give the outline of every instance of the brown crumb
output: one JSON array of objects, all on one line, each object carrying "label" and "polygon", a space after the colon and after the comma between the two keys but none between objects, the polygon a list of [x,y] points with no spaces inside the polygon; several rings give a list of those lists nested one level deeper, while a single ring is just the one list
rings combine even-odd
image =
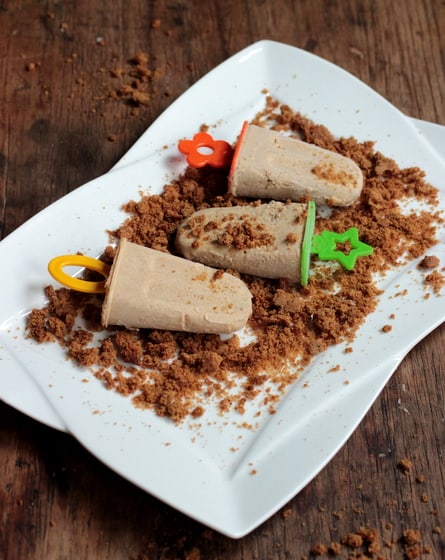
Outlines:
[{"label": "brown crumb", "polygon": [[32,62],[28,62],[25,67],[26,71],[31,72],[32,72],[37,69],[40,65],[39,63]]},{"label": "brown crumb", "polygon": [[427,553],[426,548],[421,546],[421,540],[420,531],[416,529],[407,529],[404,530],[401,538],[401,542],[404,550],[404,558],[407,560],[415,560],[421,556],[422,552]]},{"label": "brown crumb", "polygon": [[194,546],[191,550],[187,551],[184,552],[184,560],[200,560],[201,558],[201,552],[199,548]]},{"label": "brown crumb", "polygon": [[311,172],[317,176],[317,178],[323,179],[330,182],[340,184],[345,186],[346,185],[350,188],[354,187],[356,183],[356,178],[344,171],[339,172],[333,164],[320,164],[312,169]]},{"label": "brown crumb", "polygon": [[420,531],[415,529],[408,529],[403,531],[402,539],[404,543],[405,544],[409,546],[420,543]]},{"label": "brown crumb", "polygon": [[328,553],[333,556],[336,556],[340,554],[342,546],[340,543],[336,542],[332,542],[329,546],[328,549]]},{"label": "brown crumb", "polygon": [[445,276],[440,272],[435,270],[429,274],[425,277],[425,284],[433,289],[434,293],[439,294],[442,288],[445,284]]},{"label": "brown crumb", "polygon": [[327,547],[324,545],[320,543],[318,544],[317,544],[312,548],[311,549],[311,554],[315,556],[320,556],[325,555],[328,551]]},{"label": "brown crumb", "polygon": [[292,516],[293,514],[293,510],[291,507],[287,507],[287,508],[283,510],[281,515],[282,515],[283,518],[286,519]]},{"label": "brown crumb", "polygon": [[191,414],[192,418],[198,418],[204,415],[205,411],[205,409],[201,406],[197,406],[196,408],[191,411]]},{"label": "brown crumb", "polygon": [[399,461],[397,465],[398,469],[406,475],[410,474],[411,472],[412,467],[412,463],[409,459],[405,458],[404,458]]},{"label": "brown crumb", "polygon": [[419,264],[418,267],[422,269],[433,269],[438,267],[440,263],[440,261],[438,257],[434,256],[430,256],[426,255]]},{"label": "brown crumb", "polygon": [[363,538],[360,534],[356,533],[348,533],[348,534],[344,536],[341,540],[341,544],[342,544],[351,548],[358,548],[362,546],[363,542]]}]

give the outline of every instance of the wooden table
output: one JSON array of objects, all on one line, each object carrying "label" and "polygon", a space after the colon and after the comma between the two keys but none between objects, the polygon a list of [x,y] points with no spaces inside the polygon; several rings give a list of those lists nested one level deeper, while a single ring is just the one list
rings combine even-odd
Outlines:
[{"label": "wooden table", "polygon": [[[172,102],[201,76],[231,55],[258,39],[273,39],[303,48],[343,67],[375,89],[407,115],[445,125],[444,32],[445,6],[442,0],[329,0],[197,1],[177,2],[133,0],[129,2],[79,0],[75,2],[16,0],[0,3],[1,92],[0,97],[0,227],[2,238],[58,198],[87,181],[108,171],[150,124]],[[92,457],[71,436],[37,423],[4,403],[0,404],[0,557],[8,560],[73,559],[297,559],[306,558],[317,543],[327,545],[364,526],[376,528],[387,545],[382,547],[382,558],[403,559],[404,547],[398,542],[406,529],[420,530],[424,558],[445,559],[445,327],[441,326],[415,347],[406,357],[355,433],[325,469],[278,513],[242,540],[231,540],[186,517],[120,478]],[[129,58],[142,50],[151,55],[154,67],[162,69],[151,100],[133,111],[125,103],[108,99],[114,88],[109,69],[125,68]]]}]

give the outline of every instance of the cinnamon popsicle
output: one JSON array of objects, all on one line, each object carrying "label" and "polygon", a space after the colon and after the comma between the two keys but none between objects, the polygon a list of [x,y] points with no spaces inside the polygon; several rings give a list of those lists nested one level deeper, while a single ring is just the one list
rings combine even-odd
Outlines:
[{"label": "cinnamon popsicle", "polygon": [[298,201],[312,199],[318,204],[326,204],[332,206],[349,206],[360,196],[363,185],[362,171],[353,160],[336,153],[265,128],[245,122],[232,161],[229,177],[229,191],[236,196]]},{"label": "cinnamon popsicle", "polygon": [[273,201],[268,204],[204,209],[195,213],[178,227],[176,239],[176,247],[181,254],[188,259],[219,268],[232,268],[240,272],[265,278],[287,278],[296,282],[300,281],[301,266],[300,268],[302,242],[305,228],[308,204],[302,203],[286,203]]},{"label": "cinnamon popsicle", "polygon": [[119,325],[129,328],[150,328],[203,333],[230,333],[244,327],[251,313],[251,294],[247,287],[241,280],[230,274],[221,272],[199,263],[191,262],[181,258],[132,243],[125,239],[121,239],[118,250],[105,285],[106,293],[102,311],[102,321],[104,326]]}]

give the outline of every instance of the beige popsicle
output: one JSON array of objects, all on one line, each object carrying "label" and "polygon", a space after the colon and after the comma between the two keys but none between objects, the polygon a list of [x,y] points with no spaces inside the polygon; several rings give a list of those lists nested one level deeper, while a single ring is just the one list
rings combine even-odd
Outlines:
[{"label": "beige popsicle", "polygon": [[245,123],[240,136],[232,163],[229,178],[229,191],[236,196],[299,201],[311,199],[317,203],[333,206],[349,206],[360,196],[363,185],[363,175],[357,164],[351,159],[336,153],[265,128]]},{"label": "beige popsicle", "polygon": [[125,239],[121,239],[111,270],[105,285],[106,293],[102,311],[102,322],[104,326],[119,325],[129,328],[150,328],[200,333],[230,333],[244,327],[252,311],[250,291],[242,281],[228,273],[222,273],[202,264],[191,262],[181,258],[132,243]]},{"label": "beige popsicle", "polygon": [[307,203],[286,203],[273,201],[268,204],[204,209],[195,213],[181,224],[177,231],[176,246],[179,252],[188,259],[219,268],[232,268],[240,272],[265,278],[287,278],[295,282],[300,282],[300,264],[301,248],[307,213]]}]

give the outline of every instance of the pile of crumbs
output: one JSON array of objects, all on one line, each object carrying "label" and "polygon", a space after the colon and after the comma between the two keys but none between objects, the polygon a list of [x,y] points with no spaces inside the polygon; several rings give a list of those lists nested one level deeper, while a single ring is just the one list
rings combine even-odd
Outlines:
[{"label": "pile of crumbs", "polygon": [[[300,560],[306,560],[326,557],[330,558],[334,557],[340,560],[364,560],[368,559],[379,560],[389,560],[389,558],[400,558],[404,560],[414,560],[426,557],[432,558],[433,550],[433,545],[425,542],[428,538],[428,531],[433,539],[439,539],[436,545],[440,546],[441,532],[440,526],[436,525],[427,530],[422,519],[422,529],[410,527],[402,529],[397,534],[394,524],[382,518],[379,522],[379,528],[366,526],[362,524],[357,528],[341,534],[335,540],[328,543],[318,542],[311,547],[309,556],[304,556]],[[405,476],[410,477],[414,474],[414,464],[409,458],[402,458],[396,465],[397,470]],[[282,518],[286,519],[292,516],[293,512],[292,507],[288,507],[282,511]],[[417,473],[414,478],[415,482],[421,485],[425,483],[425,476]],[[342,514],[338,512],[330,512],[335,518],[340,519]],[[387,504],[394,507],[397,503],[392,500]],[[331,530],[334,534],[338,529],[332,526]],[[364,514],[366,512],[362,509],[356,513]],[[438,511],[434,510],[429,513],[436,515]],[[421,501],[425,503],[422,493]],[[408,483],[411,487],[412,483],[410,479]],[[325,507],[320,511],[326,511]]]},{"label": "pile of crumbs", "polygon": [[[384,548],[391,549],[395,544],[391,542],[386,542],[382,543],[380,532],[374,528],[369,528],[361,526],[355,531],[347,533],[338,541],[331,542],[327,545],[320,543],[313,546],[310,552],[312,558],[319,558],[323,556],[361,560],[371,559],[378,560],[386,560],[387,558],[384,553]],[[426,554],[431,554],[431,547],[422,543],[420,531],[416,529],[407,529],[403,531],[398,543],[401,548],[404,560],[414,560]]]},{"label": "pile of crumbs", "polygon": [[111,70],[111,76],[119,80],[119,85],[108,94],[111,99],[122,100],[134,106],[146,105],[150,104],[153,84],[158,81],[162,73],[161,68],[151,68],[151,63],[150,56],[144,52],[138,52],[128,60],[128,66],[125,68],[119,67]]},{"label": "pile of crumbs", "polygon": [[243,215],[238,218],[233,214],[229,214],[219,221],[215,219],[204,224],[205,219],[202,214],[195,217],[190,220],[186,229],[188,238],[195,238],[192,244],[193,247],[199,247],[202,241],[210,241],[210,235],[204,235],[213,230],[218,232],[213,241],[216,244],[233,247],[238,250],[254,248],[273,244],[275,240],[274,236],[267,232],[265,225],[252,218]]},{"label": "pile of crumbs", "polygon": [[[104,104],[118,102],[123,106],[128,107],[131,115],[138,115],[141,109],[149,107],[154,96],[164,95],[166,97],[170,96],[167,91],[160,91],[162,77],[164,73],[162,68],[158,66],[156,56],[151,55],[144,51],[138,51],[127,59],[124,63],[120,63],[114,58],[105,65],[100,67],[95,71],[98,75],[93,82],[86,76],[80,66],[76,72],[75,83],[77,87],[87,88],[91,93],[92,99],[97,105],[92,111],[97,113],[98,109],[104,114]],[[65,59],[66,64],[80,63],[82,58],[75,52]],[[77,96],[77,92],[73,91],[67,97],[72,98]]]},{"label": "pile of crumbs", "polygon": [[[424,172],[416,167],[402,169],[392,160],[379,153],[372,142],[360,142],[353,138],[336,138],[326,128],[268,97],[265,109],[253,120],[255,124],[285,131],[313,144],[352,158],[362,169],[365,181],[361,198],[351,207],[333,209],[331,216],[317,219],[317,230],[344,231],[353,226],[358,227],[361,239],[374,248],[374,255],[358,260],[354,270],[333,269],[327,274],[315,266],[309,286],[296,286],[283,279],[273,280],[241,275],[253,295],[253,310],[248,326],[254,336],[246,345],[236,334],[226,339],[216,335],[183,333],[145,329],[137,331],[120,328],[105,330],[100,326],[101,298],[50,286],[46,288],[47,306],[31,311],[27,326],[28,335],[39,342],[56,342],[66,349],[68,357],[80,366],[87,368],[108,388],[130,397],[136,406],[150,409],[177,422],[204,415],[209,401],[215,403],[221,415],[234,410],[242,414],[254,399],[260,415],[264,411],[273,412],[283,393],[315,355],[338,343],[345,342],[349,347],[367,316],[376,309],[381,292],[376,283],[376,277],[423,255],[437,243],[436,228],[443,222],[438,209],[438,190],[426,182]],[[175,253],[173,240],[179,224],[198,210],[210,207],[231,207],[264,202],[237,198],[227,193],[227,171],[205,167],[201,169],[187,168],[182,176],[166,185],[160,195],[144,195],[138,200],[131,200],[123,207],[129,216],[118,229],[110,233],[115,240],[124,237],[133,242],[162,251]],[[423,264],[428,273],[424,284],[438,294],[444,281],[437,262],[430,259]],[[400,202],[419,201],[426,208],[418,212],[402,211]],[[111,263],[115,251],[111,245],[104,251],[103,260]]]},{"label": "pile of crumbs", "polygon": [[[138,109],[149,106],[154,95],[162,94],[167,97],[171,94],[167,91],[159,92],[158,87],[160,79],[163,75],[163,69],[159,66],[157,57],[142,50],[136,52],[123,63],[118,64],[116,55],[111,51],[104,49],[103,58],[108,56],[110,60],[96,70],[98,75],[93,81],[85,69],[85,62],[90,53],[73,52],[64,58],[65,64],[75,65],[74,71],[74,81],[76,86],[86,88],[91,91],[93,100],[102,104],[108,101],[118,101],[125,105],[129,106],[132,114],[138,114]],[[42,19],[50,26],[55,36],[57,30],[62,34],[72,40],[77,31],[68,22],[59,20],[54,12],[48,12]],[[41,68],[41,62],[30,59],[25,65],[25,71],[32,72]],[[101,48],[107,47],[107,39],[99,34],[95,39],[95,44]],[[162,23],[160,19],[153,19],[150,26],[152,30],[158,30]],[[67,97],[71,98],[77,97],[77,92],[73,91]],[[164,34],[170,36],[170,31],[165,29]],[[114,140],[116,135],[110,135],[109,139]]]}]

